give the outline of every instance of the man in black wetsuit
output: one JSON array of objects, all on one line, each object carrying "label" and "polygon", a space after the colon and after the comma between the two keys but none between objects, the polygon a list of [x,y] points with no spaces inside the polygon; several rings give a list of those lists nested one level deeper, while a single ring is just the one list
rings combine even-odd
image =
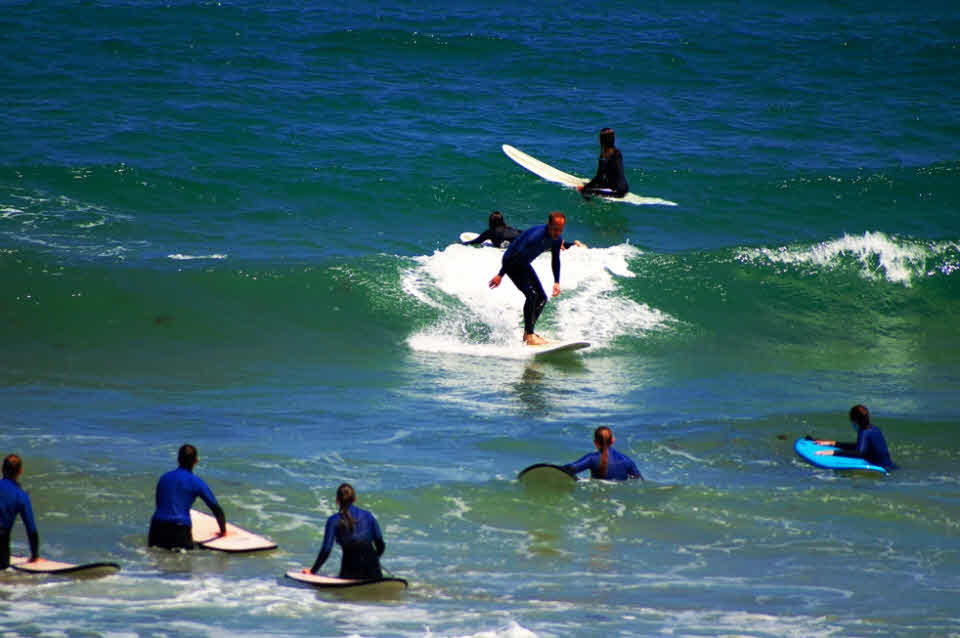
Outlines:
[{"label": "man in black wetsuit", "polygon": [[489,228],[474,239],[467,242],[462,242],[466,245],[479,245],[488,240],[497,248],[503,247],[503,242],[511,242],[521,234],[520,230],[506,225],[501,211],[493,211],[489,217]]},{"label": "man in black wetsuit", "polygon": [[599,135],[601,149],[596,177],[577,189],[587,198],[592,195],[621,198],[625,196],[629,190],[624,171],[622,154],[614,145],[615,136],[613,128],[603,128]]}]

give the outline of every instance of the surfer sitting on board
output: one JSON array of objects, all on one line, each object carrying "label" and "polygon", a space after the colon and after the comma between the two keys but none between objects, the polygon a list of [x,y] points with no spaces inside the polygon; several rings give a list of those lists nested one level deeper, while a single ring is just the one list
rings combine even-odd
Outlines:
[{"label": "surfer sitting on board", "polygon": [[22,472],[22,462],[19,456],[15,454],[9,454],[4,460],[2,466],[2,480],[0,480],[0,570],[5,569],[10,566],[10,534],[18,513],[25,526],[30,547],[30,563],[39,560],[38,551],[38,534],[33,515],[30,499],[27,493],[19,485],[18,480]]},{"label": "surfer sitting on board", "polygon": [[531,264],[534,259],[549,248],[552,254],[552,269],[555,281],[552,292],[553,297],[560,295],[560,252],[563,244],[562,235],[565,224],[565,215],[557,210],[550,213],[547,225],[539,225],[529,228],[510,244],[503,256],[500,272],[489,281],[490,289],[500,286],[503,274],[507,274],[526,299],[523,307],[524,323],[523,341],[528,345],[542,345],[548,342],[534,332],[534,326],[547,301],[542,285]]},{"label": "surfer sitting on board", "polygon": [[855,405],[850,409],[849,416],[851,425],[857,432],[857,442],[841,442],[826,440],[814,440],[819,445],[835,446],[842,449],[836,450],[820,450],[815,453],[818,455],[829,455],[862,458],[869,463],[883,467],[888,470],[893,469],[895,466],[891,459],[885,438],[880,429],[871,424],[868,409],[862,405]]},{"label": "surfer sitting on board", "polygon": [[152,517],[148,535],[148,546],[155,546],[167,549],[194,549],[190,510],[195,499],[199,497],[206,503],[219,524],[221,537],[226,535],[226,522],[224,513],[210,489],[201,478],[193,474],[193,469],[198,461],[198,453],[193,445],[185,444],[178,450],[178,468],[166,473],[159,479],[155,492],[156,510]]},{"label": "surfer sitting on board", "polygon": [[619,198],[624,197],[630,190],[624,173],[623,160],[620,150],[615,147],[614,143],[615,137],[614,130],[610,128],[605,128],[600,131],[599,136],[601,148],[596,176],[584,185],[576,188],[586,197],[593,194]]},{"label": "surfer sitting on board", "polygon": [[339,578],[350,579],[374,580],[383,578],[379,558],[386,549],[379,526],[374,516],[369,512],[355,506],[356,494],[354,489],[350,484],[344,483],[339,486],[336,495],[336,502],[340,511],[327,519],[322,547],[311,570],[303,569],[303,573],[315,574],[328,558],[335,539],[342,549],[342,558]]},{"label": "surfer sitting on board", "polygon": [[605,426],[599,426],[594,433],[594,443],[598,451],[586,454],[578,460],[562,467],[574,474],[590,469],[592,478],[611,480],[644,479],[633,460],[613,448],[615,440],[611,429]]}]

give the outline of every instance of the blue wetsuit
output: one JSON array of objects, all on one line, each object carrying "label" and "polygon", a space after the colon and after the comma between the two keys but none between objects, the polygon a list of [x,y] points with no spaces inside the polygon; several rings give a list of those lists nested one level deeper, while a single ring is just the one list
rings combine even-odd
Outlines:
[{"label": "blue wetsuit", "polygon": [[191,530],[192,526],[189,512],[196,498],[201,498],[208,506],[220,525],[221,530],[225,529],[225,514],[210,489],[203,480],[184,467],[179,467],[161,476],[157,484],[155,497],[156,507],[151,522],[148,545],[169,548],[182,547],[188,549],[193,549]]},{"label": "blue wetsuit", "polygon": [[26,529],[30,548],[31,560],[38,558],[38,534],[29,497],[16,481],[4,477],[0,482],[0,570],[9,567],[10,549],[10,534],[16,518],[19,514]]},{"label": "blue wetsuit", "polygon": [[351,505],[348,510],[354,526],[350,529],[340,513],[334,514],[327,519],[322,547],[310,572],[315,574],[327,559],[332,549],[334,541],[341,545],[343,551],[340,574],[340,578],[363,579],[380,579],[382,575],[379,558],[386,549],[379,526],[375,518],[370,512]]},{"label": "blue wetsuit", "polygon": [[639,478],[643,478],[634,461],[611,446],[608,450],[608,464],[605,476],[599,476],[599,470],[602,458],[599,451],[586,454],[574,463],[562,466],[575,474],[590,468],[592,478],[611,480],[623,480]]},{"label": "blue wetsuit", "polygon": [[555,240],[550,237],[547,231],[547,226],[544,224],[531,227],[510,243],[504,254],[499,276],[507,275],[525,296],[524,313],[524,326],[525,334],[532,334],[536,323],[547,301],[547,296],[531,264],[540,254],[550,248],[552,255],[551,264],[555,282],[559,284],[560,274],[560,253],[563,242],[562,237]]},{"label": "blue wetsuit", "polygon": [[862,458],[872,464],[877,465],[889,470],[896,466],[891,459],[885,439],[880,429],[875,426],[871,425],[869,427],[858,430],[858,437],[855,443],[839,443],[835,445],[842,450],[835,451],[834,455],[841,456]]}]

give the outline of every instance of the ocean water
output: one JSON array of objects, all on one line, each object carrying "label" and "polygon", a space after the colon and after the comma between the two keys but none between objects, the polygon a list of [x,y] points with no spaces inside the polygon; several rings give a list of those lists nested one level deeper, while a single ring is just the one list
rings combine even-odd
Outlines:
[{"label": "ocean water", "polygon": [[[511,6],[488,2],[319,4],[288,2],[51,2],[3,2],[0,33],[0,452],[22,454],[45,557],[74,562],[117,560],[120,574],[92,581],[0,575],[0,636],[568,636],[572,635],[903,636],[960,635],[960,321],[960,8],[948,3],[539,3]],[[519,228],[543,222],[551,209],[567,213],[566,237],[587,243],[562,254],[561,295],[548,303],[537,330],[549,338],[583,338],[594,344],[577,355],[534,361],[519,346],[521,297],[509,282],[491,291],[501,252],[457,245],[460,231],[481,231],[494,208]],[[155,483],[185,441],[200,448],[199,474],[210,484],[231,521],[278,541],[280,549],[260,555],[169,554],[144,548]],[[282,572],[311,564],[340,482],[350,481],[385,531],[384,567],[412,584],[405,596],[389,600],[342,599],[287,584]],[[571,174],[592,176],[602,126],[615,127],[632,192],[679,202],[676,208],[587,201],[520,168],[500,151],[507,142]],[[795,437],[853,438],[845,413],[855,402],[868,405],[901,468],[885,478],[838,475],[801,463],[791,449]],[[564,493],[525,490],[516,473],[533,462],[570,462],[589,450],[595,426],[607,424],[648,480],[626,486],[588,480]],[[19,521],[13,550],[27,549]],[[549,285],[547,256],[534,264]],[[337,571],[337,551],[323,571]]]}]

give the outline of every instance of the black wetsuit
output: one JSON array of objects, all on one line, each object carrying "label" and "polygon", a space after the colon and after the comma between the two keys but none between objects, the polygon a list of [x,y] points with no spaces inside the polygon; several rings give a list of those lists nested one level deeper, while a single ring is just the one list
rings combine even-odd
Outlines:
[{"label": "black wetsuit", "polygon": [[583,195],[600,195],[621,198],[625,196],[629,190],[629,186],[625,177],[622,156],[620,150],[615,148],[609,158],[602,153],[598,161],[598,167],[596,176],[586,184],[581,191]]},{"label": "black wetsuit", "polygon": [[480,234],[477,238],[464,243],[467,245],[478,245],[487,240],[491,241],[492,245],[499,248],[502,247],[504,242],[511,242],[519,236],[523,231],[504,225],[499,226],[494,229],[489,229]]}]

